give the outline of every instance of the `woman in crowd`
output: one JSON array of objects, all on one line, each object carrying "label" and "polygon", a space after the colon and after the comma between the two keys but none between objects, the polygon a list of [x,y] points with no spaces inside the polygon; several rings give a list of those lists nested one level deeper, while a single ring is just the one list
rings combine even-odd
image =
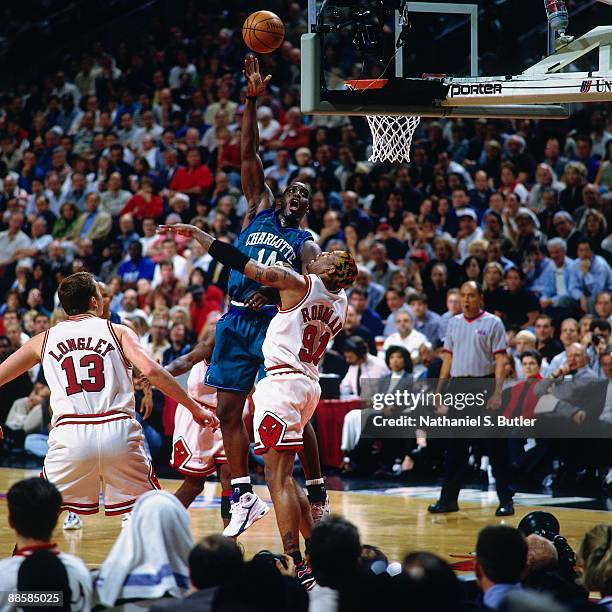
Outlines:
[{"label": "woman in crowd", "polygon": [[75,204],[71,202],[65,202],[61,207],[59,216],[53,227],[52,236],[57,239],[62,239],[71,233],[76,222],[79,214],[78,210]]},{"label": "woman in crowd", "polygon": [[612,612],[612,525],[599,524],[586,533],[581,544],[578,557],[579,567],[582,571],[582,580],[587,590],[601,594],[601,598],[598,604],[602,611]]},{"label": "woman in crowd", "polygon": [[463,282],[474,281],[480,283],[482,279],[481,269],[481,265],[479,260],[476,256],[470,255],[463,261],[461,265],[463,272]]},{"label": "woman in crowd", "polygon": [[506,326],[518,325],[521,329],[525,329],[534,325],[537,316],[540,310],[539,302],[536,296],[530,291],[524,288],[525,274],[521,269],[515,268],[509,268],[505,274],[505,286],[502,311],[503,316],[503,320]]},{"label": "woman in crowd", "polygon": [[583,216],[578,230],[586,235],[593,253],[599,255],[606,257],[608,256],[602,247],[602,243],[607,236],[607,222],[605,216],[597,210],[593,209],[588,209]]},{"label": "woman in crowd", "polygon": [[[342,432],[342,450],[349,457],[352,470],[366,472],[371,470],[372,445],[375,440],[369,435],[365,438],[361,437],[363,431],[369,427],[375,436],[375,429],[371,423],[374,416],[381,413],[387,417],[403,412],[407,407],[393,403],[382,407],[373,404],[372,398],[385,394],[391,394],[411,390],[413,383],[412,369],[413,365],[409,351],[403,347],[390,346],[385,353],[385,362],[390,373],[380,377],[377,381],[370,380],[367,391],[361,395],[365,399],[363,408],[350,411],[345,415]],[[407,455],[405,440],[401,439],[384,439],[380,441],[380,453],[378,459],[379,468],[390,471],[396,460],[403,458],[406,470],[411,469],[413,464]]]},{"label": "woman in crowd", "polygon": [[503,305],[504,307],[504,291],[503,287],[504,273],[503,269],[500,263],[496,262],[489,262],[485,267],[483,277],[484,301],[484,308],[485,310],[498,316],[501,316]]}]

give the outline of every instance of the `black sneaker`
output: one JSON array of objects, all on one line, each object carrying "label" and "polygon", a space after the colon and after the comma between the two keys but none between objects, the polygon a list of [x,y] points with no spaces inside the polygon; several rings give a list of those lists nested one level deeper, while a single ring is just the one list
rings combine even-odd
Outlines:
[{"label": "black sneaker", "polygon": [[315,579],[312,574],[312,570],[304,559],[301,563],[296,566],[296,576],[299,581],[305,589],[308,591],[312,589],[316,583]]}]

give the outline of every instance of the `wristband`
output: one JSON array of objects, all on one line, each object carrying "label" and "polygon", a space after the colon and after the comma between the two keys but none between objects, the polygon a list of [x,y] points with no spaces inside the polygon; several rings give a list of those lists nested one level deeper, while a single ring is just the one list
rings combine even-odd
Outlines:
[{"label": "wristband", "polygon": [[214,259],[227,266],[240,272],[243,272],[250,259],[249,257],[245,255],[232,245],[218,240],[214,240],[209,249],[209,253]]},{"label": "wristband", "polygon": [[252,101],[257,101],[258,96],[251,96],[245,95],[246,99]]}]

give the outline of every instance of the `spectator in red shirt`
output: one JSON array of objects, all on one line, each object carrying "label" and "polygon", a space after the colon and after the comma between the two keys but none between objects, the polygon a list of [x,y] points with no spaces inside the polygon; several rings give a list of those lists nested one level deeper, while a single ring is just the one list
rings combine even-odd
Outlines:
[{"label": "spectator in red shirt", "polygon": [[209,285],[205,291],[202,285],[193,285],[187,289],[192,294],[193,300],[190,310],[192,325],[195,332],[198,337],[207,320],[208,315],[214,311],[221,311],[223,296],[223,291],[214,285]]},{"label": "spectator in red shirt", "polygon": [[120,215],[130,213],[137,219],[142,220],[147,217],[157,219],[162,215],[163,207],[163,202],[161,197],[155,194],[152,180],[149,177],[145,176],[140,179],[140,190],[126,202],[125,206],[121,211]]},{"label": "spectator in red shirt", "polygon": [[213,183],[213,177],[208,167],[202,164],[200,154],[197,148],[189,148],[186,154],[187,167],[182,167],[177,170],[172,179],[169,186],[171,191],[179,191],[192,196],[198,196],[205,195],[211,187]]},{"label": "spectator in red shirt", "polygon": [[272,141],[268,145],[270,149],[276,150],[282,148],[286,149],[293,153],[300,147],[309,147],[310,143],[310,128],[304,125],[302,115],[298,107],[291,107],[286,114],[286,123],[277,139]]},{"label": "spectator in red shirt", "polygon": [[542,362],[542,356],[537,350],[530,349],[523,352],[520,356],[521,363],[526,379],[516,384],[509,389],[509,397],[503,407],[503,417],[510,418],[521,416],[528,418],[533,418],[536,405],[539,399],[534,392],[535,385],[543,378],[540,373],[540,369]]}]

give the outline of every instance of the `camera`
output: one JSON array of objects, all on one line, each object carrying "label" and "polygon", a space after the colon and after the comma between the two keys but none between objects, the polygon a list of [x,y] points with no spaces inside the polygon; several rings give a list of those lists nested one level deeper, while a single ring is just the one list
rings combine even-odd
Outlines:
[{"label": "camera", "polygon": [[578,576],[576,569],[577,558],[575,553],[565,538],[559,534],[560,526],[558,521],[555,516],[550,513],[541,511],[535,511],[526,515],[520,522],[517,529],[526,537],[532,534],[540,535],[550,541],[554,545],[557,552],[558,562],[558,569],[562,576],[570,580],[575,580]]}]

